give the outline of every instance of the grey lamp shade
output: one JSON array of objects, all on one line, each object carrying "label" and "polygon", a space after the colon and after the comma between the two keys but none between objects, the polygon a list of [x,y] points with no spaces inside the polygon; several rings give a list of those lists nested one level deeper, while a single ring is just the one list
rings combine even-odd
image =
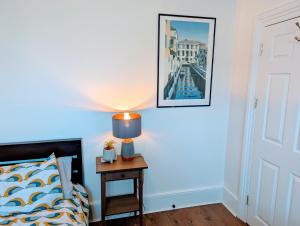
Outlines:
[{"label": "grey lamp shade", "polygon": [[115,137],[124,139],[129,138],[133,138],[137,137],[141,135],[141,115],[136,113],[121,113],[113,115],[112,119],[113,135]]}]

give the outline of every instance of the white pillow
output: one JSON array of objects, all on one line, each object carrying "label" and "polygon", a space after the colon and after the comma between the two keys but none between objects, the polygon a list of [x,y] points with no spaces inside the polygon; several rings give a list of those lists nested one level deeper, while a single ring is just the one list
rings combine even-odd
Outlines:
[{"label": "white pillow", "polygon": [[72,157],[60,157],[58,158],[57,159],[58,167],[60,175],[62,187],[64,195],[64,199],[71,199],[73,195],[72,194],[73,189],[73,185],[71,181],[72,173]]}]

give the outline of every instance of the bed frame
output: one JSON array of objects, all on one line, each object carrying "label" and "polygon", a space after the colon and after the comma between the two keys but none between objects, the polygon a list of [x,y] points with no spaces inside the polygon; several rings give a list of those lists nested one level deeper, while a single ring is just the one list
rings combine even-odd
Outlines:
[{"label": "bed frame", "polygon": [[82,154],[82,150],[81,139],[70,139],[68,140],[62,140],[44,141],[32,142],[20,143],[4,144],[0,144],[0,159],[1,165],[9,165],[16,164],[25,160],[42,159],[48,157],[54,152],[57,157],[73,156],[72,165],[72,183],[78,183],[83,184],[83,177]]}]

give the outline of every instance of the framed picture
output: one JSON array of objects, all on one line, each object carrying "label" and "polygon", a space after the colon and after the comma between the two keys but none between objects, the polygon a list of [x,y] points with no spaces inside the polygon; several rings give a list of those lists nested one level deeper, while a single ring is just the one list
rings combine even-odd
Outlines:
[{"label": "framed picture", "polygon": [[211,102],[211,95],[213,68],[214,45],[216,21],[216,18],[188,16],[164,14],[159,14],[158,24],[159,28],[158,37],[158,72],[157,95],[157,107],[183,107],[210,106]]}]

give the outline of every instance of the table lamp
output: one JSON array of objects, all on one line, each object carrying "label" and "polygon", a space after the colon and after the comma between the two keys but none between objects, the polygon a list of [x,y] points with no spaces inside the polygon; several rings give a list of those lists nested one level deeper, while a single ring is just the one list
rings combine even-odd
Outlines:
[{"label": "table lamp", "polygon": [[135,155],[134,149],[133,138],[137,137],[141,135],[141,115],[137,113],[119,113],[112,116],[113,137],[121,138],[123,139],[122,144],[121,151],[121,155],[124,160],[132,160],[134,157],[134,153]]}]

